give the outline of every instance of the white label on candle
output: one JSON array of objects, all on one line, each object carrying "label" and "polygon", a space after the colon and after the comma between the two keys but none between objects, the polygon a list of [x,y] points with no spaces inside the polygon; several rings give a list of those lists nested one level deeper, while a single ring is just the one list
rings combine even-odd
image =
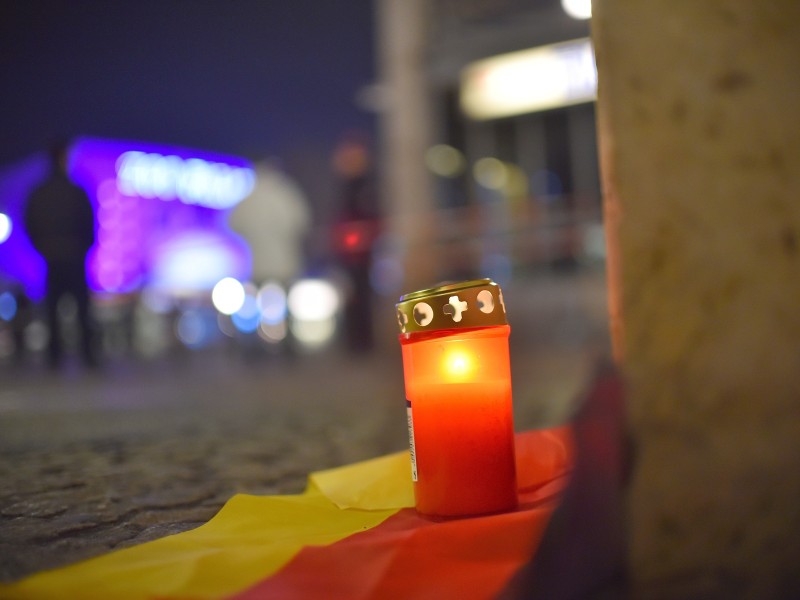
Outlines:
[{"label": "white label on candle", "polygon": [[411,461],[411,467],[412,481],[416,482],[418,478],[415,448],[413,423],[411,402],[408,399],[406,403],[407,409],[407,417],[410,453]]}]

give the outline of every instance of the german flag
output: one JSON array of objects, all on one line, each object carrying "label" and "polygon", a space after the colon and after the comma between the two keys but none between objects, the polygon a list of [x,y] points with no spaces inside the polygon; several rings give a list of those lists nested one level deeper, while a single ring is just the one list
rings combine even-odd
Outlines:
[{"label": "german flag", "polygon": [[299,495],[269,496],[235,495],[211,521],[196,529],[36,575],[9,585],[0,585],[0,597],[12,599],[250,599],[377,600],[419,598],[442,600],[494,598],[532,557],[569,476],[574,454],[570,428],[561,428],[517,433],[516,445],[520,507],[516,511],[476,517],[435,520],[418,515],[414,509],[408,451],[309,475],[307,490]]}]

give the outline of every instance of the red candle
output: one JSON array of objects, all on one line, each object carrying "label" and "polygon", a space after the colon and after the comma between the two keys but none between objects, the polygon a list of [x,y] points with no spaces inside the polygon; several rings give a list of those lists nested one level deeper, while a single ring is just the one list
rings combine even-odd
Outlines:
[{"label": "red candle", "polygon": [[464,516],[512,510],[517,504],[512,406],[508,345],[509,327],[506,323],[499,286],[488,280],[478,280],[405,295],[398,306],[402,332],[400,336],[402,347],[416,507],[420,513],[433,516]]}]

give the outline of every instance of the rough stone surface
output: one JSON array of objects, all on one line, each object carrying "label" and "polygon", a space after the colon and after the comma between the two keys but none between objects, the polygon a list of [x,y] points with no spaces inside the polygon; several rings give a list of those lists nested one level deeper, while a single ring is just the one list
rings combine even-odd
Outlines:
[{"label": "rough stone surface", "polygon": [[719,0],[700,2],[606,0],[596,3],[593,24],[599,79],[598,107],[601,156],[611,257],[609,268],[614,340],[630,383],[630,412],[639,440],[639,467],[631,498],[633,572],[641,583],[669,582],[656,597],[678,597],[694,585],[701,597],[797,597],[800,593],[800,454],[796,440],[800,439],[800,236],[800,78],[800,40],[794,26],[800,19],[800,4],[794,1]]}]

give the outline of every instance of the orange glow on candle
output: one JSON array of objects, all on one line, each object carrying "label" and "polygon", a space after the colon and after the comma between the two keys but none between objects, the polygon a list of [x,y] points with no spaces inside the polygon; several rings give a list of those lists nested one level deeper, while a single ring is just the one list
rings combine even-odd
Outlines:
[{"label": "orange glow on candle", "polygon": [[470,329],[406,334],[401,335],[406,392],[408,403],[414,461],[416,507],[420,513],[437,516],[473,515],[514,509],[517,505],[512,406],[508,345],[509,325]]}]

